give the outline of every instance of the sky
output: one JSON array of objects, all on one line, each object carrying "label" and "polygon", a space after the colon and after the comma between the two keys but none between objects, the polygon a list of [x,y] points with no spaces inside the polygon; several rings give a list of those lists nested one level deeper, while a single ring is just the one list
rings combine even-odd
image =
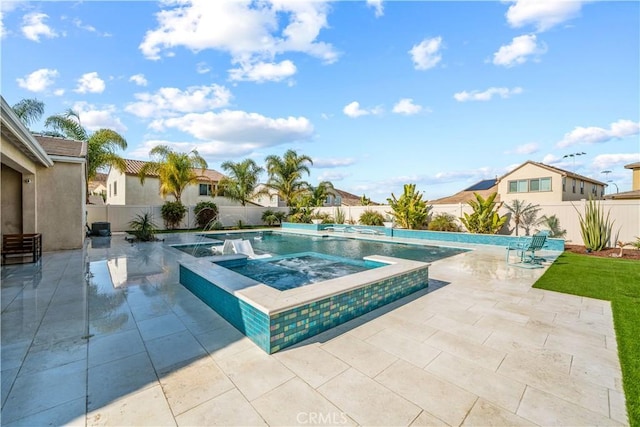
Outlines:
[{"label": "sky", "polygon": [[128,1],[1,2],[1,93],[10,105],[29,97],[45,102],[45,117],[31,129],[44,131],[44,118],[73,109],[86,129],[113,128],[126,138],[129,149],[119,154],[128,159],[148,160],[149,150],[162,143],[184,153],[196,149],[214,170],[223,162],[252,158],[262,167],[267,155],[282,155],[290,149],[314,159],[308,183],[330,180],[336,188],[383,202],[393,194],[400,195],[404,184],[415,184],[427,200],[451,195],[483,179],[499,177],[529,159],[576,172],[611,184],[606,193],[631,190],[631,172],[623,166],[640,160],[640,3],[635,1],[417,1],[198,1],[194,0]]}]

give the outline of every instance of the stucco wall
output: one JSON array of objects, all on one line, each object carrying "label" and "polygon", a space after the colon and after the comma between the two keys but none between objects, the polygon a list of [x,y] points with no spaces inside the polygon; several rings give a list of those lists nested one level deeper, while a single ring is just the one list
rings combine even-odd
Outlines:
[{"label": "stucco wall", "polygon": [[[126,201],[127,192],[125,180],[125,174],[122,173],[112,168],[108,175],[107,180],[107,198],[106,203],[109,204],[120,205],[124,205]],[[116,183],[117,189],[117,194],[114,195],[114,183]]]},{"label": "stucco wall", "polygon": [[22,174],[3,164],[1,168],[1,191],[0,198],[1,232],[3,234],[18,234],[22,233]]},{"label": "stucco wall", "polygon": [[83,244],[85,233],[85,176],[83,163],[72,163],[56,162],[53,168],[39,168],[37,175],[37,201],[38,207],[37,228],[43,237],[43,247],[44,251],[81,248]]},{"label": "stucco wall", "polygon": [[640,190],[640,169],[634,169],[632,173],[632,189],[633,191]]}]

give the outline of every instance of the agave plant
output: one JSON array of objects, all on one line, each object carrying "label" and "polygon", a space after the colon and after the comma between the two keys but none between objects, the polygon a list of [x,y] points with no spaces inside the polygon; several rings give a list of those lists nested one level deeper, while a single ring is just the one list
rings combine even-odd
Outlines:
[{"label": "agave plant", "polygon": [[581,235],[587,250],[598,251],[606,248],[610,241],[613,225],[615,221],[610,219],[610,211],[605,214],[600,203],[590,198],[585,207],[585,212],[584,216],[578,211]]}]

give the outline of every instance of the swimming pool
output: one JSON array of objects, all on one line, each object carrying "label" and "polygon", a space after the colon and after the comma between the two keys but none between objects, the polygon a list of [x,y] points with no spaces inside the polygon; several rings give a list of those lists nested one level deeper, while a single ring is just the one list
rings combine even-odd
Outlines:
[{"label": "swimming pool", "polygon": [[337,255],[360,261],[366,256],[379,255],[425,262],[431,262],[469,251],[466,249],[409,244],[394,242],[387,242],[330,235],[318,236],[312,236],[289,233],[279,233],[278,232],[262,232],[215,234],[202,234],[201,237],[218,241],[229,239],[243,239],[250,240],[254,250],[258,253],[268,253],[274,255],[285,255],[293,253],[314,252],[329,255]]},{"label": "swimming pool", "polygon": [[383,264],[360,260],[352,260],[347,258],[331,256],[324,254],[306,252],[257,260],[249,260],[246,264],[227,268],[235,272],[282,291],[328,280],[364,271],[382,266]]}]

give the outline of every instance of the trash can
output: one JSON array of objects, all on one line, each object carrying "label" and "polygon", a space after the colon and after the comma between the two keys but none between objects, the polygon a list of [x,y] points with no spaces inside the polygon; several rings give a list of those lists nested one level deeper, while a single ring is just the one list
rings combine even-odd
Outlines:
[{"label": "trash can", "polygon": [[92,232],[91,234],[95,236],[109,236],[111,235],[110,224],[109,222],[93,222],[91,228]]}]

